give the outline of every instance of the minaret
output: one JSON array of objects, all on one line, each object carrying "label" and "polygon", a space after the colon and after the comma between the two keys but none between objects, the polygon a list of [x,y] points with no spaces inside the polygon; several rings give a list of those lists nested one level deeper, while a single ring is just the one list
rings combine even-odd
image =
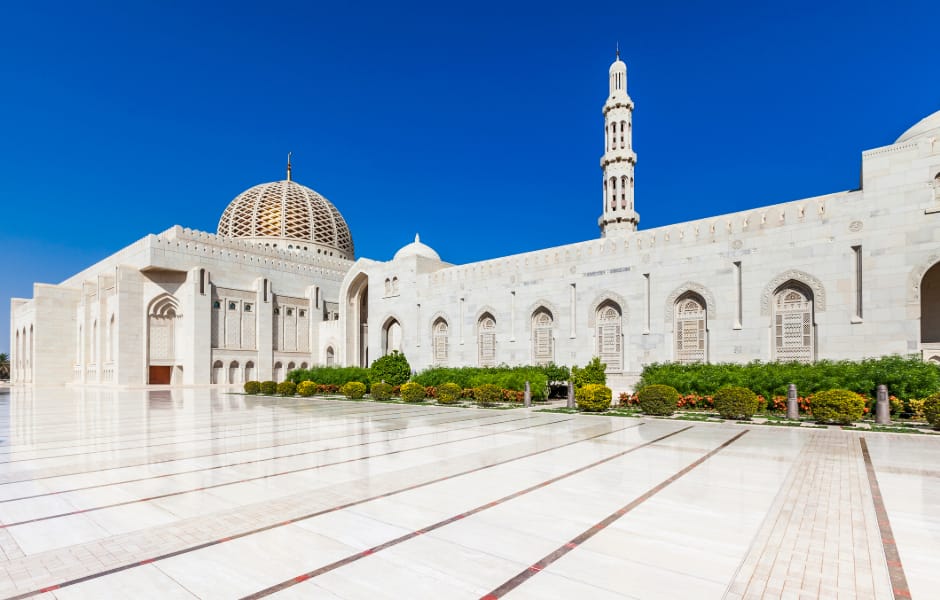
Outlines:
[{"label": "minaret", "polygon": [[635,231],[639,221],[639,215],[634,209],[634,170],[636,162],[636,155],[632,149],[632,114],[634,105],[626,90],[626,64],[621,60],[618,46],[616,59],[609,68],[609,96],[603,107],[603,112],[605,119],[605,150],[600,162],[603,173],[603,212],[598,221],[602,237],[606,237]]}]

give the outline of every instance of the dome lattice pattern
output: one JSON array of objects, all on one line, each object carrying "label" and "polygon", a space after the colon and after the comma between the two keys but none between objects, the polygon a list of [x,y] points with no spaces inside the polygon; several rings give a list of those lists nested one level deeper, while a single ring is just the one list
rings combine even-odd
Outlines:
[{"label": "dome lattice pattern", "polygon": [[238,195],[229,205],[221,216],[218,227],[218,235],[237,238],[281,238],[301,241],[314,244],[318,249],[338,251],[339,255],[350,260],[354,259],[354,247],[350,231],[343,217],[331,202],[313,190],[290,180],[283,180],[255,186]]}]

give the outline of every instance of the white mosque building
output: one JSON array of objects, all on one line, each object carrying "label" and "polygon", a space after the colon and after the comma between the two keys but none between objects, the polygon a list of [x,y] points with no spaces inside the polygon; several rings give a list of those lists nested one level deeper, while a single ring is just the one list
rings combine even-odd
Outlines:
[{"label": "white mosque building", "polygon": [[58,284],[34,284],[33,298],[11,300],[12,383],[128,385],[238,383],[248,380],[283,379],[290,369],[312,365],[364,365],[393,350],[402,350],[415,370],[435,365],[582,364],[599,355],[614,389],[629,389],[646,363],[669,361],[687,362],[804,361],[915,353],[940,363],[940,110],[922,120],[889,145],[863,152],[860,188],[641,231],[634,201],[633,103],[627,92],[626,66],[618,57],[609,70],[609,94],[604,105],[603,197],[599,239],[464,265],[449,264],[417,238],[386,261],[355,257],[351,231],[331,201],[291,179],[255,186],[236,197],[223,212],[216,234],[176,227],[144,238]]}]

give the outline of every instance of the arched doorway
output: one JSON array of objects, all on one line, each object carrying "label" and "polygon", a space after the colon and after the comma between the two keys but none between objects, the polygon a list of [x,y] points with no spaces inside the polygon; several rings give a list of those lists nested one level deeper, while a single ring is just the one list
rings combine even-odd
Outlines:
[{"label": "arched doorway", "polygon": [[273,369],[273,381],[277,382],[281,382],[283,373],[283,367],[281,362],[275,362]]},{"label": "arched doorway", "polygon": [[345,301],[347,321],[346,326],[346,363],[349,365],[365,367],[369,367],[368,330],[368,276],[361,272],[353,280],[349,287]]},{"label": "arched doorway", "polygon": [[167,293],[156,298],[151,304],[148,314],[148,349],[149,353],[148,364],[149,375],[148,380],[150,384],[168,384],[173,383],[174,367],[178,366],[176,362],[176,327],[181,316],[178,301],[172,296]]},{"label": "arched doorway", "polygon": [[924,352],[924,359],[933,360],[940,356],[940,263],[937,263],[927,270],[922,279],[921,284],[920,308],[921,312],[921,345]]},{"label": "arched doorway", "polygon": [[223,383],[223,372],[224,366],[222,360],[216,360],[213,364],[211,376],[211,380],[213,384]]},{"label": "arched doorway", "polygon": [[255,374],[255,369],[253,361],[248,361],[245,366],[245,381],[253,381]]},{"label": "arched doorway", "polygon": [[236,361],[232,361],[229,366],[228,383],[233,384],[239,383],[239,363]]},{"label": "arched doorway", "polygon": [[326,366],[330,367],[334,366],[335,362],[335,353],[333,347],[329,346],[326,350]]}]

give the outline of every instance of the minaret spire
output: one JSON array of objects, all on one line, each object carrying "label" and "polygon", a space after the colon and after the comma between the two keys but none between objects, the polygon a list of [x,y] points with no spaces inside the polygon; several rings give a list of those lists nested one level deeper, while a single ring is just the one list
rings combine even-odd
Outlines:
[{"label": "minaret spire", "polygon": [[598,221],[602,237],[636,231],[639,220],[639,216],[634,209],[634,170],[636,162],[636,155],[632,148],[632,114],[634,107],[633,103],[627,92],[626,65],[620,60],[619,41],[616,46],[616,59],[611,65],[609,71],[609,96],[603,107],[603,112],[605,119],[605,149],[600,161],[603,172],[603,205],[602,214]]},{"label": "minaret spire", "polygon": [[291,170],[292,170],[291,159],[292,151],[291,153],[289,150],[287,159],[286,178],[288,182],[292,181],[292,177]]}]

